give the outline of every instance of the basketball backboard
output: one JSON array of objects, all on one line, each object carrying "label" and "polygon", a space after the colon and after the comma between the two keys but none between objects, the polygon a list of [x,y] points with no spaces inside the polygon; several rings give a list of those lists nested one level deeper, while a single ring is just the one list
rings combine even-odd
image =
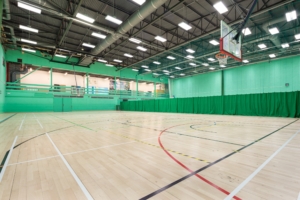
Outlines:
[{"label": "basketball backboard", "polygon": [[231,39],[237,34],[237,31],[232,29],[232,28],[223,21],[221,21],[221,27],[220,32],[221,30],[220,47],[220,52],[223,54],[225,54],[234,59],[241,62],[242,60],[242,53],[241,49],[242,43],[241,37],[236,41]]}]

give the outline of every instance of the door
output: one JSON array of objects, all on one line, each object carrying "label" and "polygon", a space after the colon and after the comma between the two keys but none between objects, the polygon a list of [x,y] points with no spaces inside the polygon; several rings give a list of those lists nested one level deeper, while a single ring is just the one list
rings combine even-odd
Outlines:
[{"label": "door", "polygon": [[53,111],[56,112],[68,112],[72,111],[72,99],[70,98],[54,98],[53,105]]}]

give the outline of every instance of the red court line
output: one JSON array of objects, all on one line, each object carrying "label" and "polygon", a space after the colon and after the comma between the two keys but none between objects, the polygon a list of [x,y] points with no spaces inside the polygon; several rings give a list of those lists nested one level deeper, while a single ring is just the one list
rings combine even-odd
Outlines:
[{"label": "red court line", "polygon": [[[164,150],[166,154],[170,157],[177,163],[181,166],[188,171],[192,173],[193,172],[195,172],[189,168],[182,163],[170,154],[164,147],[161,141],[161,135],[166,131],[171,128],[179,126],[185,125],[187,124],[183,124],[179,125],[176,125],[163,130],[164,131],[161,131],[159,135],[158,140],[160,147]],[[205,178],[199,175],[200,174],[195,174],[196,178],[197,177],[208,184],[227,195],[231,194],[229,192],[213,183]],[[237,200],[241,200],[241,198],[234,196],[233,198]]]}]

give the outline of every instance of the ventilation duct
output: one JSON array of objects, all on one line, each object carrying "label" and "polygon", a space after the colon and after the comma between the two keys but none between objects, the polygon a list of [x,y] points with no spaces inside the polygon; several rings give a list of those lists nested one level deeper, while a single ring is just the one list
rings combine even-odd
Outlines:
[{"label": "ventilation duct", "polygon": [[[140,9],[130,16],[127,21],[126,21],[117,29],[116,34],[112,34],[108,36],[105,40],[101,41],[91,52],[91,54],[96,55],[100,54],[101,52],[112,44],[119,39],[122,35],[126,33],[132,28],[145,18],[148,16],[166,2],[168,1],[166,0],[148,0],[144,5],[140,7]],[[93,57],[85,57],[80,63],[80,65],[86,66],[93,62]]]}]

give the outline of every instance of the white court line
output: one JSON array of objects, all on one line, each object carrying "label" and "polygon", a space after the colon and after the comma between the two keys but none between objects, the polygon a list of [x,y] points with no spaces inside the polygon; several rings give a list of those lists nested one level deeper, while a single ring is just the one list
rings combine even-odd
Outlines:
[{"label": "white court line", "polygon": [[16,136],[12,145],[9,152],[4,165],[1,172],[0,177],[0,184],[1,182],[3,177],[7,166],[11,155],[13,150],[13,146],[14,147],[17,140],[18,136]]},{"label": "white court line", "polygon": [[44,160],[52,158],[58,157],[60,156],[51,156],[49,157],[45,157],[43,158],[30,160],[16,163],[9,164],[8,166],[10,166],[20,164],[24,164],[25,163],[37,161]]},{"label": "white court line", "polygon": [[36,117],[34,113],[33,114],[34,116],[41,127],[43,130],[43,126],[42,125]]},{"label": "white court line", "polygon": [[52,140],[48,134],[47,132],[46,134],[47,136],[54,147],[63,161],[66,166],[77,183],[78,183],[79,187],[80,187],[87,198],[89,200],[93,200],[92,196],[91,195],[88,191],[84,185],[78,177],[72,168],[61,153]]},{"label": "white court line", "polygon": [[[293,134],[292,137],[288,140],[275,152],[259,167],[248,177],[234,190],[223,200],[231,200],[239,191],[255,177],[270,161],[286,146],[300,131],[300,130]],[[297,199],[299,200],[299,198]]]},{"label": "white court line", "polygon": [[21,129],[26,116],[26,114],[25,114],[23,119],[20,125],[19,130],[20,132]]}]

